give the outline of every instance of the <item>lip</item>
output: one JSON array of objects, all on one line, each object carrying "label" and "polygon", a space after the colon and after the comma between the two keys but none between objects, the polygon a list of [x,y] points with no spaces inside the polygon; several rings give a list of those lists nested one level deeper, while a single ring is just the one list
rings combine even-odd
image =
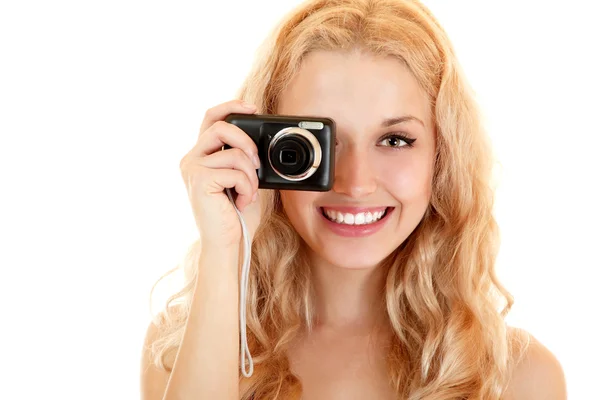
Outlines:
[{"label": "lip", "polygon": [[[317,207],[316,211],[327,228],[332,232],[337,235],[345,237],[363,237],[371,235],[382,229],[394,211],[395,207],[346,207],[330,207],[342,211],[353,213],[363,212],[373,210],[379,210],[388,209],[385,216],[376,222],[366,225],[348,225],[338,224],[331,221],[323,215],[321,207]],[[345,211],[347,210],[353,210],[351,211]]]},{"label": "lip", "polygon": [[342,212],[347,213],[355,214],[363,212],[372,212],[370,213],[381,211],[391,207],[382,206],[374,207],[355,207],[345,206],[325,205],[318,208],[325,208]]}]

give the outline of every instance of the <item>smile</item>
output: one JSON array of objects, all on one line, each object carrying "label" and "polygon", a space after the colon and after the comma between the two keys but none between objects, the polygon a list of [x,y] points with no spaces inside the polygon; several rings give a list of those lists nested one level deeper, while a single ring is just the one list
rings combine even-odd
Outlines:
[{"label": "smile", "polygon": [[325,228],[329,231],[339,236],[352,238],[368,236],[373,234],[383,228],[396,208],[394,207],[386,207],[340,210],[339,206],[335,208],[321,207],[316,210]]},{"label": "smile", "polygon": [[386,214],[389,207],[386,207],[382,209],[362,212],[355,213],[345,212],[333,209],[321,208],[321,210],[324,216],[331,221],[339,224],[350,225],[366,225],[374,223],[382,219]]}]

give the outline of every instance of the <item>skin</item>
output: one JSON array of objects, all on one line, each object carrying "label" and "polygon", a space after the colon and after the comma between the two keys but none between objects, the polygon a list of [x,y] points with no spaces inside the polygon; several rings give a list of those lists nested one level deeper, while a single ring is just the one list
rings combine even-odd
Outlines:
[{"label": "skin", "polygon": [[[319,51],[309,54],[298,73],[281,97],[278,110],[279,114],[325,116],[336,120],[337,142],[334,187],[328,192],[281,191],[284,211],[299,234],[307,244],[312,263],[318,321],[314,332],[300,341],[290,355],[294,371],[302,377],[306,397],[311,399],[328,398],[393,398],[393,394],[386,382],[385,357],[385,339],[389,333],[385,328],[385,314],[382,306],[377,306],[385,276],[378,265],[406,239],[422,219],[430,199],[435,149],[435,132],[429,100],[409,71],[394,58],[376,58],[361,52],[344,53]],[[371,236],[352,238],[342,237],[325,228],[318,207],[327,205],[366,206],[370,207],[383,206],[395,207],[383,228]],[[382,127],[383,120],[411,115],[417,119]],[[400,133],[415,140],[410,148],[407,141],[383,139],[389,133]]]},{"label": "skin", "polygon": [[[278,112],[282,114],[328,116],[336,121],[337,135],[336,158],[334,186],[330,192],[281,191],[285,212],[298,233],[309,246],[316,284],[318,311],[321,326],[339,330],[364,327],[373,323],[371,306],[381,288],[383,276],[377,265],[406,239],[421,220],[430,200],[435,148],[434,126],[428,98],[408,70],[393,58],[377,59],[360,52],[338,53],[321,51],[309,54],[295,78],[281,97]],[[324,205],[373,206],[388,206],[395,207],[383,229],[367,237],[349,238],[336,235],[324,227],[318,207]],[[383,120],[412,114],[422,122],[410,121],[382,128]],[[402,133],[416,140],[410,148],[406,142],[382,139],[388,133]]]},{"label": "skin", "polygon": [[[407,68],[398,60],[391,58],[377,58],[359,51],[349,52],[316,51],[306,57],[299,71],[281,96],[277,112],[284,115],[328,116],[336,121],[337,135],[335,177],[333,189],[328,192],[282,191],[282,202],[289,220],[308,246],[315,288],[317,322],[315,330],[299,339],[288,353],[292,369],[301,379],[305,398],[314,400],[323,399],[396,398],[388,384],[385,362],[386,340],[389,336],[384,310],[378,301],[385,277],[379,264],[411,234],[422,218],[430,200],[435,150],[435,127],[429,100]],[[517,368],[509,392],[509,399],[566,399],[564,379],[560,365],[548,350],[533,338],[535,344],[528,353],[523,367]],[[368,206],[390,206],[395,208],[383,228],[371,236],[354,238],[340,237],[326,228],[317,208],[327,205]],[[384,140],[388,133],[400,133],[414,140],[412,148],[402,140]],[[408,115],[418,119],[383,127],[384,120]]]}]

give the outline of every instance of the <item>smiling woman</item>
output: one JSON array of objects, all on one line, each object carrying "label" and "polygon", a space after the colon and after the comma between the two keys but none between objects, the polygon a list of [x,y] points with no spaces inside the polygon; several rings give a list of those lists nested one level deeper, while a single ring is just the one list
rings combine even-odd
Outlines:
[{"label": "smiling woman", "polygon": [[[187,283],[149,328],[143,364],[142,389],[144,398],[339,399],[566,399],[562,369],[553,355],[526,332],[508,327],[504,319],[514,303],[511,295],[497,279],[494,268],[498,247],[498,228],[493,215],[492,152],[476,104],[446,34],[428,10],[416,0],[320,0],[307,2],[288,16],[267,43],[239,97],[257,108],[233,100],[208,111],[198,142],[181,163],[201,238],[184,267]],[[222,122],[229,113],[245,111],[249,113],[326,116],[336,121],[335,179],[331,191],[259,190],[251,160],[257,150],[244,133]],[[253,376],[238,375],[237,276],[240,248],[220,242],[238,243],[241,235],[234,210],[222,192],[225,187],[238,190],[253,245],[247,305],[249,347],[255,359]],[[225,142],[235,148],[221,152],[216,151]],[[184,305],[169,307],[175,299]],[[259,201],[249,201],[257,192]]]},{"label": "smiling woman", "polygon": [[[373,56],[358,47],[348,51],[314,51],[306,57],[300,70],[281,95],[276,113],[295,115],[327,115],[334,119],[337,127],[336,172],[333,190],[327,193],[292,191],[280,191],[285,213],[315,259],[310,261],[315,271],[331,270],[333,266],[338,266],[341,273],[345,268],[361,269],[365,278],[377,271],[381,274],[378,285],[382,285],[383,269],[373,268],[403,243],[421,220],[430,202],[435,152],[435,132],[429,99],[410,72],[396,57]],[[352,318],[359,321],[369,314],[366,299],[358,297],[350,299],[334,297],[322,302],[330,307],[339,302],[340,310],[330,310],[335,316],[344,309],[353,309],[356,313]],[[370,224],[357,224],[357,221],[366,221],[364,210],[381,213],[380,218]],[[336,223],[330,223],[322,217],[322,209],[336,214]],[[354,282],[359,288],[362,284],[355,273]],[[412,117],[393,117],[401,112]]]}]

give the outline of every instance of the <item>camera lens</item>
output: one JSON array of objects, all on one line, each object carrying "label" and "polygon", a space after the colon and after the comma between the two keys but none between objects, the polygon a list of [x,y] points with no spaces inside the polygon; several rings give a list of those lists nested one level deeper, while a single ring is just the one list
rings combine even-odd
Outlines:
[{"label": "camera lens", "polygon": [[278,171],[284,175],[299,175],[307,171],[311,164],[312,153],[310,143],[304,138],[300,136],[292,134],[281,139],[272,147],[270,156],[273,163],[273,167]]},{"label": "camera lens", "polygon": [[304,129],[293,127],[288,127],[278,132],[273,138],[270,144],[268,155],[271,166],[276,173],[285,179],[295,181],[306,179],[313,174],[320,164],[321,158],[321,148],[319,143],[312,133]]},{"label": "camera lens", "polygon": [[292,149],[286,149],[281,151],[281,155],[280,160],[281,164],[286,165],[295,165],[297,162],[297,154],[296,150]]}]

